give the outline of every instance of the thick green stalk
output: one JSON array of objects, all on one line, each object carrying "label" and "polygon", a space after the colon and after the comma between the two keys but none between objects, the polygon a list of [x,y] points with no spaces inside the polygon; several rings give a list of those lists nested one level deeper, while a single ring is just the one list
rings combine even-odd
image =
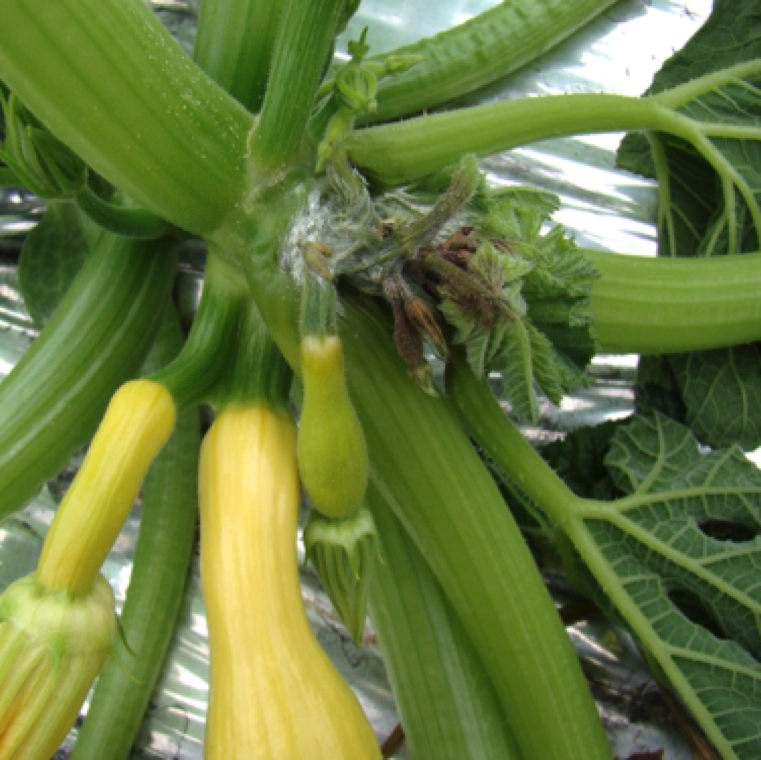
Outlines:
[{"label": "thick green stalk", "polygon": [[77,448],[85,444],[93,434],[116,387],[136,374],[159,328],[175,275],[176,255],[166,241],[139,242],[103,234],[56,311],[24,357],[0,385],[0,520],[26,503],[45,481],[55,476]]},{"label": "thick green stalk", "polygon": [[[274,193],[272,199],[262,204],[255,233],[245,240],[238,238],[232,241],[236,247],[242,266],[241,275],[246,278],[252,294],[271,333],[287,361],[296,372],[300,372],[299,306],[300,292],[292,277],[279,266],[277,255],[279,244],[296,214],[303,210],[307,202],[307,196],[313,185],[307,182],[295,182],[291,192]],[[229,249],[222,247],[226,254]]]},{"label": "thick green stalk", "polygon": [[652,100],[608,94],[573,94],[502,101],[413,119],[392,125],[373,127],[352,133],[340,144],[348,150],[351,162],[370,178],[384,185],[404,184],[459,160],[463,154],[473,153],[484,156],[542,140],[581,134],[649,129],[664,129],[671,114]]},{"label": "thick green stalk", "polygon": [[0,4],[0,78],[49,129],[96,170],[140,204],[178,226],[203,235],[217,229],[242,197],[249,180],[245,158],[253,120],[250,114],[191,62],[141,0],[58,0],[41,3],[30,0],[6,0]]},{"label": "thick green stalk", "polygon": [[[345,311],[341,334],[346,351],[347,383],[367,441],[372,466],[370,476],[424,556],[453,605],[490,676],[521,751],[523,760],[591,760],[612,757],[590,694],[567,635],[522,536],[493,481],[446,404],[425,394],[408,376],[391,338],[392,326],[387,316],[361,296],[350,296],[343,300]],[[254,256],[247,271],[253,294],[280,348],[298,373],[298,335],[290,279],[259,263],[263,259]]]},{"label": "thick green stalk", "polygon": [[241,278],[237,269],[211,249],[207,256],[203,292],[190,334],[181,354],[176,360],[153,375],[150,379],[163,384],[170,392],[178,408],[183,409],[209,401],[208,395],[224,373],[228,373],[235,354],[235,345],[239,332],[241,316],[251,298],[247,285]]},{"label": "thick green stalk", "polygon": [[289,394],[294,374],[269,334],[267,327],[254,302],[249,300],[241,316],[239,330],[232,358],[226,372],[220,376],[216,385],[211,391],[211,401],[217,412],[228,405],[239,404],[243,406],[260,405],[280,414],[290,415]]},{"label": "thick green stalk", "polygon": [[336,31],[344,13],[345,0],[288,0],[274,47],[271,74],[259,121],[253,136],[252,152],[258,163],[270,169],[275,169],[294,162],[300,155],[306,126],[324,69],[324,63],[332,52]]},{"label": "thick green stalk", "polygon": [[201,6],[194,52],[194,61],[222,87],[250,111],[257,112],[261,106],[267,86],[271,56],[277,29],[285,4],[285,0],[204,0]]},{"label": "thick green stalk", "polygon": [[387,316],[361,298],[346,298],[346,328],[341,335],[347,350],[347,374],[351,393],[364,430],[373,467],[370,476],[423,554],[447,594],[490,675],[524,760],[611,758],[611,754],[594,705],[571,644],[525,542],[490,476],[446,404],[425,394],[409,378],[390,338],[391,328]]},{"label": "thick green stalk", "polygon": [[602,350],[612,353],[660,354],[703,350],[761,340],[761,253],[705,258],[655,258],[631,256],[586,250],[585,254],[601,271],[602,277],[594,283],[591,308],[595,315],[594,325]]},{"label": "thick green stalk", "polygon": [[386,78],[380,83],[377,96],[378,110],[359,118],[360,125],[393,120],[424,111],[466,96],[525,65],[557,45],[612,5],[618,0],[533,0],[529,2],[506,0],[462,24],[436,35],[367,59],[371,61],[381,61],[391,55],[424,55],[427,59],[402,76]]},{"label": "thick green stalk", "polygon": [[[117,654],[129,671],[131,677],[113,659],[107,663],[98,680],[87,717],[80,731],[71,758],[75,760],[125,760],[129,756],[173,636],[181,605],[193,548],[197,518],[197,472],[200,441],[200,423],[197,410],[192,409],[179,416],[175,430],[148,471],[143,489],[140,531],[121,620],[128,646],[137,654],[133,657],[122,644],[117,644]],[[183,335],[174,309],[169,312],[146,364],[146,369],[160,367],[173,359],[182,345]]]},{"label": "thick green stalk", "polygon": [[[562,528],[570,510],[566,506],[579,500],[546,462],[534,450],[518,429],[506,416],[493,394],[486,379],[478,380],[465,362],[461,360],[447,365],[446,382],[448,398],[452,406],[468,431],[493,460],[498,463],[527,495],[542,506],[556,525]],[[513,461],[520,461],[520,467],[514,466]]]},{"label": "thick green stalk", "polygon": [[514,737],[505,725],[504,715],[488,675],[462,625],[430,569],[376,487],[370,484],[366,499],[372,510],[380,539],[382,561],[375,564],[369,594],[371,617],[378,636],[409,745],[416,760],[505,760],[521,758]]}]

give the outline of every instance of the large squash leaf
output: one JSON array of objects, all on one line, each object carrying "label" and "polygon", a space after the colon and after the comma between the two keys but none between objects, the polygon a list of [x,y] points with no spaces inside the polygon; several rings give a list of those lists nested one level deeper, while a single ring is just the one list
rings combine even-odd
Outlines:
[{"label": "large squash leaf", "polygon": [[[633,133],[624,138],[618,154],[619,164],[636,172],[658,178],[661,190],[659,221],[659,255],[688,256],[757,250],[759,239],[759,198],[761,194],[761,94],[759,73],[753,62],[761,59],[761,13],[755,0],[716,0],[712,15],[686,45],[666,62],[645,95],[656,95],[715,72],[715,78],[706,80],[709,86],[690,91],[677,108],[679,114],[705,124],[704,138],[696,140],[690,135],[686,140],[665,132]],[[721,76],[720,71],[748,63],[749,69],[730,77]]]},{"label": "large squash leaf", "polygon": [[735,443],[746,450],[753,450],[761,444],[761,354],[759,343],[722,349],[669,356],[668,361],[673,369],[686,409],[686,421],[701,442],[716,448],[724,448]]},{"label": "large squash leaf", "polygon": [[747,460],[739,446],[704,454],[691,430],[657,413],[651,417],[639,416],[616,432],[605,462],[616,487],[627,496],[611,502],[576,500],[563,527],[607,597],[685,701],[725,760],[757,760],[761,755],[761,540],[761,472]]}]

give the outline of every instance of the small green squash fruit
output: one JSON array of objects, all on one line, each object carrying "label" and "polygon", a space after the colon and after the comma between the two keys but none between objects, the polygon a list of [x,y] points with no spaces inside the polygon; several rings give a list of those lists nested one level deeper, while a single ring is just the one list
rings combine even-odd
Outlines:
[{"label": "small green squash fruit", "polygon": [[321,338],[310,336],[303,338],[301,346],[304,398],[298,436],[298,463],[303,486],[314,507],[328,518],[345,518],[357,509],[365,493],[368,477],[368,458],[364,435],[346,387],[341,340],[335,336]]}]

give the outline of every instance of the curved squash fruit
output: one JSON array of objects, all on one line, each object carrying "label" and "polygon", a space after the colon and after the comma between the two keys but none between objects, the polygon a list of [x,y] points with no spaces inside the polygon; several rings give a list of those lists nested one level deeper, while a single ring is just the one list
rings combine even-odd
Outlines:
[{"label": "curved squash fruit", "polygon": [[205,744],[205,760],[381,760],[378,743],[355,696],[323,652],[310,629],[303,606],[298,579],[296,533],[300,489],[296,459],[296,428],[291,418],[261,406],[229,406],[218,416],[202,445],[199,486],[201,515],[201,571],[211,650],[211,680]]}]

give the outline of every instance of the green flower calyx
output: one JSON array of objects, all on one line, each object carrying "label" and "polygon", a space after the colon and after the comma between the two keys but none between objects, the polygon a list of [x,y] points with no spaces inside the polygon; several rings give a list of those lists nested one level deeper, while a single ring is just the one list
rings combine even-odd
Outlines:
[{"label": "green flower calyx", "polygon": [[326,592],[349,633],[358,646],[362,645],[366,616],[367,586],[372,574],[378,548],[378,543],[376,527],[370,510],[364,505],[349,517],[341,520],[328,519],[313,510],[303,536],[307,559],[315,568]]}]

